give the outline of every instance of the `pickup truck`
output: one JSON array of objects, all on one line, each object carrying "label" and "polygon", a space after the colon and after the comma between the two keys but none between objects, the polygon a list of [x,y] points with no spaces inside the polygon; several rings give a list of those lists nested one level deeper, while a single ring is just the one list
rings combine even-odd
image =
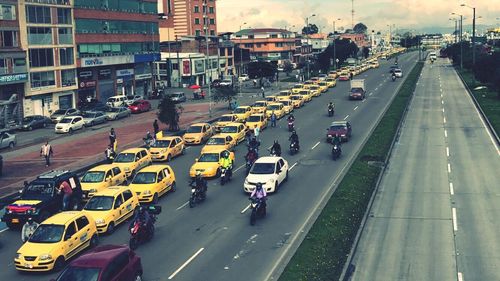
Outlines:
[{"label": "pickup truck", "polygon": [[366,94],[365,87],[365,80],[363,79],[355,79],[351,80],[351,89],[349,95],[349,99],[352,100],[356,99],[363,100],[365,97],[365,92]]}]

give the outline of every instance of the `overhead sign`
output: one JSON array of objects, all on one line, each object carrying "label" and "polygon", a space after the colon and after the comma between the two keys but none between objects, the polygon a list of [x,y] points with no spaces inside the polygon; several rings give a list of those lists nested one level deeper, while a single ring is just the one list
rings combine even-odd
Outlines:
[{"label": "overhead sign", "polygon": [[88,88],[95,87],[96,85],[96,81],[81,81],[79,84],[79,88]]},{"label": "overhead sign", "polygon": [[134,69],[121,69],[116,71],[116,75],[117,77],[128,76],[134,75]]},{"label": "overhead sign", "polygon": [[150,73],[146,73],[148,74],[139,74],[135,75],[135,80],[149,79],[152,78],[152,74]]},{"label": "overhead sign", "polygon": [[113,65],[119,64],[134,63],[134,56],[132,55],[125,55],[121,56],[114,56],[100,57],[96,57],[82,58],[81,61],[81,67],[92,67],[96,66]]},{"label": "overhead sign", "polygon": [[0,83],[3,84],[9,84],[23,82],[27,81],[28,78],[27,73],[24,73],[20,74],[4,75],[0,75]]}]

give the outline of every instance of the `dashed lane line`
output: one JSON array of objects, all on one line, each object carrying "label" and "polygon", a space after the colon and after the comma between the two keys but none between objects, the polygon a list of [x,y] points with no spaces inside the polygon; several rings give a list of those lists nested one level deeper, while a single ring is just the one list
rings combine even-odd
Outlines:
[{"label": "dashed lane line", "polygon": [[457,216],[456,212],[456,208],[452,208],[452,214],[453,228],[456,233],[458,231]]},{"label": "dashed lane line", "polygon": [[321,143],[319,141],[310,149],[314,149]]},{"label": "dashed lane line", "polygon": [[356,106],[353,110],[355,110],[353,111],[357,110],[359,106]]},{"label": "dashed lane line", "polygon": [[297,164],[297,162],[293,164],[289,169],[290,172]]},{"label": "dashed lane line", "polygon": [[454,190],[453,183],[451,182],[449,183],[450,195],[454,195]]},{"label": "dashed lane line", "polygon": [[201,253],[204,249],[205,248],[201,248],[193,255],[183,264],[173,273],[167,278],[170,280],[172,279],[181,271]]},{"label": "dashed lane line", "polygon": [[350,116],[348,115],[346,116],[345,116],[344,120],[345,120]]}]

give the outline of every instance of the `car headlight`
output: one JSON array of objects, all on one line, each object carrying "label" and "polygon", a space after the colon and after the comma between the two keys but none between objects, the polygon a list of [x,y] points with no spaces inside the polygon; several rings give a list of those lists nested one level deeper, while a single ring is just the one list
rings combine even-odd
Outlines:
[{"label": "car headlight", "polygon": [[52,260],[52,256],[49,254],[42,254],[41,256],[40,254],[39,260],[42,261],[48,260]]},{"label": "car headlight", "polygon": [[332,137],[332,135],[330,134],[328,134],[328,137]]},{"label": "car headlight", "polygon": [[10,209],[8,209],[6,210],[7,214],[10,214],[14,212]]},{"label": "car headlight", "polygon": [[96,219],[95,222],[98,226],[99,225],[105,224],[105,220],[101,218],[102,219]]},{"label": "car headlight", "polygon": [[341,134],[342,137],[345,137],[347,135],[345,134]]},{"label": "car headlight", "polygon": [[151,193],[151,191],[149,190],[147,190],[142,193],[145,195],[150,195]]},{"label": "car headlight", "polygon": [[130,169],[129,167],[125,167],[124,169],[127,173],[128,171],[129,173]]},{"label": "car headlight", "polygon": [[249,183],[248,179],[245,179],[244,184],[248,185]]},{"label": "car headlight", "polygon": [[20,253],[16,253],[15,258],[16,259],[21,259],[22,255]]},{"label": "car headlight", "polygon": [[89,192],[92,193],[98,192],[97,191],[97,189],[90,189]]}]

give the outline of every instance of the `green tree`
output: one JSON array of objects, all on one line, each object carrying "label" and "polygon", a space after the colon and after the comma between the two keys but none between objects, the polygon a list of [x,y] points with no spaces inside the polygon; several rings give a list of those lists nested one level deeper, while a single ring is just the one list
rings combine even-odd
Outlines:
[{"label": "green tree", "polygon": [[293,66],[291,62],[289,61],[285,61],[283,67],[283,71],[286,73],[287,77],[288,77],[293,70]]},{"label": "green tree", "polygon": [[179,119],[182,112],[182,107],[177,108],[176,104],[168,94],[161,99],[158,109],[157,116],[159,121],[168,126],[168,130],[173,131],[179,131]]},{"label": "green tree", "polygon": [[367,26],[362,23],[357,23],[359,24],[356,24],[353,28],[354,33],[362,34],[366,33],[367,29]]},{"label": "green tree", "polygon": [[304,26],[302,30],[302,34],[308,35],[313,34],[317,34],[319,30],[317,26],[314,24],[309,24],[309,26]]},{"label": "green tree", "polygon": [[277,71],[277,65],[269,62],[262,62],[258,61],[256,62],[252,62],[248,64],[247,68],[249,77],[253,79],[267,77],[273,77]]},{"label": "green tree", "polygon": [[365,59],[369,57],[370,48],[366,47],[363,47],[362,50],[363,55]]},{"label": "green tree", "polygon": [[231,101],[236,100],[237,92],[231,87],[219,87],[221,88],[216,88],[212,97],[215,102],[228,102],[230,108],[231,106]]}]

